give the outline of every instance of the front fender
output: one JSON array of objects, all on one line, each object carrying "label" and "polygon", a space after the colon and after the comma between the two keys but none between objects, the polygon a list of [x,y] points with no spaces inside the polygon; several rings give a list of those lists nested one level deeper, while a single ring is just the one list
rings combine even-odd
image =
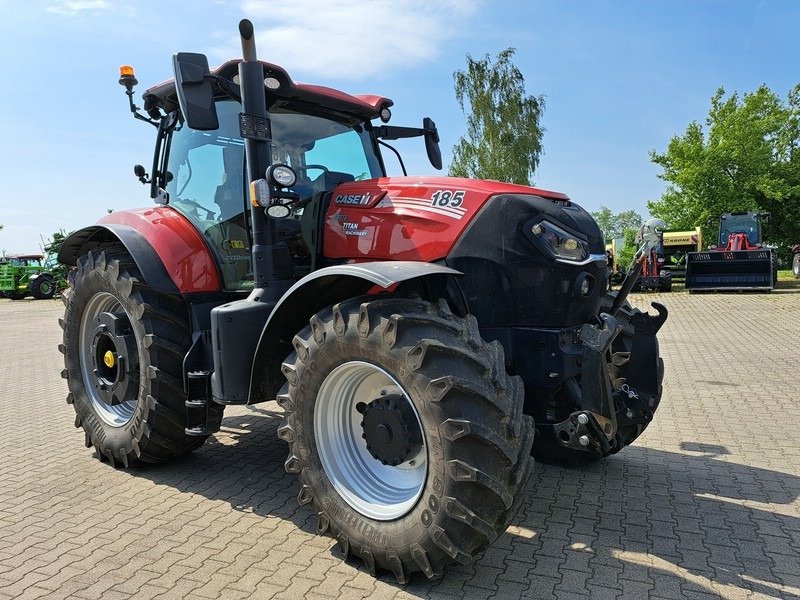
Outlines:
[{"label": "front fender", "polygon": [[[459,271],[438,264],[412,261],[383,261],[355,264],[346,264],[323,268],[308,275],[292,286],[276,304],[263,328],[253,359],[250,379],[249,404],[273,399],[284,382],[279,365],[291,351],[293,336],[306,326],[311,316],[326,307],[347,299],[367,294],[375,286],[386,290],[397,284],[429,277],[445,277],[462,275]],[[257,289],[250,297],[255,299],[258,293]]]}]

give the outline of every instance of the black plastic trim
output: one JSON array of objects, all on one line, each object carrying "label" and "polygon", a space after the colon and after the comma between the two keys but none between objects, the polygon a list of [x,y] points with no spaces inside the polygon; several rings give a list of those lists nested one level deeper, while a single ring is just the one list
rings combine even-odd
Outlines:
[{"label": "black plastic trim", "polygon": [[69,235],[62,243],[58,256],[59,262],[71,267],[77,266],[79,257],[96,248],[118,242],[122,244],[131,256],[146,283],[158,292],[169,294],[179,294],[179,290],[169,275],[163,263],[157,253],[146,239],[135,229],[126,225],[114,224],[102,224],[84,228]]}]

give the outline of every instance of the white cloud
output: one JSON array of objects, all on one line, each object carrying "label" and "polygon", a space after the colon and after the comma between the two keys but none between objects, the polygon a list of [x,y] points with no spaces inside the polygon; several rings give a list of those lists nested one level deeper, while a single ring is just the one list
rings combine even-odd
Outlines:
[{"label": "white cloud", "polygon": [[62,0],[62,1],[47,8],[47,12],[73,16],[85,11],[93,11],[108,10],[112,8],[111,3],[106,0]]},{"label": "white cloud", "polygon": [[[370,78],[383,72],[406,68],[436,59],[443,43],[465,31],[469,19],[476,14],[480,0],[246,0],[242,6],[243,12],[254,22],[259,58],[282,65],[291,73],[297,72],[314,77],[356,80]],[[210,51],[214,58],[221,60],[242,55],[238,37]]]}]

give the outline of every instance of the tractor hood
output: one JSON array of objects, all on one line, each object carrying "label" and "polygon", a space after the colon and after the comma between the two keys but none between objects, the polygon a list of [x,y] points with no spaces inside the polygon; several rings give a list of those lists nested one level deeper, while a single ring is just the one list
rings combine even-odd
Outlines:
[{"label": "tractor hood", "polygon": [[[429,262],[444,259],[461,236],[489,205],[515,198],[528,205],[530,216],[541,215],[565,230],[574,232],[590,245],[592,253],[602,252],[602,236],[590,216],[564,194],[532,187],[492,181],[442,177],[390,177],[343,183],[334,189],[325,217],[324,255],[329,259],[371,260],[421,260]],[[521,234],[522,223],[514,223],[512,227],[521,231],[508,232],[509,235]]]},{"label": "tractor hood", "polygon": [[[421,200],[428,206],[435,208],[455,208],[466,209],[467,199],[482,203],[488,196],[500,194],[519,194],[534,195],[547,198],[562,206],[572,205],[569,197],[565,194],[533,187],[491,180],[480,180],[464,178],[429,176],[431,177],[386,177],[345,183],[336,188],[332,205],[345,205],[369,208],[378,204],[385,197],[400,199]],[[459,197],[447,199],[447,191],[462,192]],[[435,200],[431,197],[437,192],[441,192]]]}]

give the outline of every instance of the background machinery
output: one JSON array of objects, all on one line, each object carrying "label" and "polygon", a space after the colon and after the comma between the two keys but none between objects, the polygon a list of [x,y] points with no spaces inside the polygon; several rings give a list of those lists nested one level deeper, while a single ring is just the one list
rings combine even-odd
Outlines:
[{"label": "background machinery", "polygon": [[48,299],[54,297],[58,289],[58,274],[53,268],[52,260],[49,265],[44,261],[44,255],[36,255],[19,255],[6,257],[0,264],[0,294],[13,300],[20,300],[30,295],[37,299]]},{"label": "background machinery", "polygon": [[353,96],[330,88],[295,83],[282,67],[257,60],[252,25],[246,19],[239,26],[244,57],[211,70],[204,55],[180,52],[173,59],[175,78],[145,91],[142,111],[133,103],[134,72],[125,66],[120,73],[134,117],[156,127],[156,150],[151,170],[136,165],[134,174],[148,186],[156,207],[114,212],[65,238],[58,256],[71,270],[63,320],[64,377],[86,444],[115,466],[130,467],[166,461],[197,448],[220,427],[224,406],[277,400],[286,415],[276,434],[289,446],[285,469],[299,478],[298,501],[318,514],[317,531],[335,536],[343,553],[359,556],[370,570],[389,569],[402,583],[415,571],[434,578],[448,563],[468,561],[504,531],[520,504],[534,454],[575,463],[602,458],[630,444],[651,421],[660,400],[663,371],[656,334],[668,315],[660,304],[653,316],[630,307],[623,296],[606,294],[606,260],[601,233],[591,216],[562,193],[500,182],[438,177],[388,177],[380,150],[388,140],[422,136],[432,165],[442,168],[435,123],[426,117],[421,128],[389,126],[391,100],[378,96]]},{"label": "background machinery", "polygon": [[670,272],[672,281],[683,281],[685,278],[686,266],[686,257],[689,252],[698,252],[703,250],[703,243],[702,228],[698,226],[692,230],[680,231],[670,231],[668,230],[663,232],[663,269]]},{"label": "background machinery", "polygon": [[769,218],[769,213],[757,212],[727,213],[720,216],[718,244],[706,251],[698,252],[690,252],[687,256],[685,288],[691,291],[755,290],[771,291],[777,282],[777,263],[773,249],[764,245],[762,231],[762,220]]},{"label": "background machinery", "polygon": [[[660,229],[655,229],[657,240],[646,254],[642,262],[641,269],[641,273],[637,279],[633,287],[633,291],[647,291],[670,292],[672,289],[672,272],[664,268],[665,264],[664,241],[664,232]],[[637,244],[641,244],[641,240],[637,238]]]}]

